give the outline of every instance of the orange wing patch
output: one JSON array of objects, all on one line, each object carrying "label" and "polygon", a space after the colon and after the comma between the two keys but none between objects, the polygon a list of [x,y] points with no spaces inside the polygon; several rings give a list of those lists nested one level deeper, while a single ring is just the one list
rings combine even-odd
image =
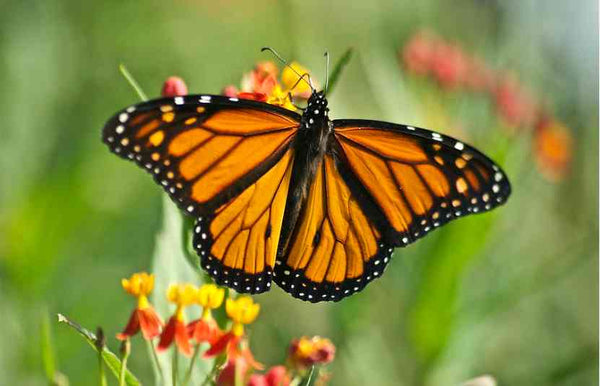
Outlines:
[{"label": "orange wing patch", "polygon": [[314,302],[325,300],[338,300],[361,289],[371,280],[381,274],[390,257],[392,249],[382,243],[380,233],[363,211],[348,186],[342,178],[331,156],[327,155],[322,162],[309,189],[307,200],[282,263],[276,267],[276,283],[296,297]]},{"label": "orange wing patch", "polygon": [[198,219],[195,228],[194,245],[200,255],[202,265],[219,284],[224,284],[241,292],[259,293],[268,290],[276,257],[292,170],[292,151],[288,150],[276,164],[253,184],[248,187],[238,196],[218,208],[211,217]]}]

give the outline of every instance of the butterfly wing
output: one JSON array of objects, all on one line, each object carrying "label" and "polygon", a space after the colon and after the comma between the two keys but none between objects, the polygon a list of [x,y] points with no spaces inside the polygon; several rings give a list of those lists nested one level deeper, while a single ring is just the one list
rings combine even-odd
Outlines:
[{"label": "butterfly wing", "polygon": [[268,289],[277,249],[288,188],[293,156],[291,145],[298,129],[300,117],[296,113],[262,103],[218,96],[192,95],[184,97],[164,98],[130,107],[118,113],[108,121],[103,131],[103,140],[115,154],[131,160],[150,172],[181,209],[196,217],[194,245],[200,256],[202,265],[217,282],[227,285],[241,292],[262,292]]},{"label": "butterfly wing", "polygon": [[367,120],[337,120],[333,122],[336,142],[340,155],[350,170],[380,209],[389,225],[387,239],[397,246],[407,245],[450,220],[470,214],[489,210],[505,202],[511,191],[509,182],[501,168],[476,149],[452,138],[420,128]]},{"label": "butterfly wing", "polygon": [[314,178],[308,190],[307,198],[293,232],[287,249],[276,263],[274,280],[281,287],[295,297],[313,302],[326,301],[337,301],[362,289],[368,282],[381,275],[390,258],[393,249],[391,245],[383,240],[381,230],[373,220],[383,216],[368,198],[352,187],[358,186],[354,181],[347,182],[341,175],[340,168],[344,166],[337,163],[333,154],[327,154],[318,166]]}]

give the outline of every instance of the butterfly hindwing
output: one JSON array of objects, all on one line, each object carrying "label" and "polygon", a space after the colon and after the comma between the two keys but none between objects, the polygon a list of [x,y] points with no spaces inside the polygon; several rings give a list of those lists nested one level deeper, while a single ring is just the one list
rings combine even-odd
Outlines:
[{"label": "butterfly hindwing", "polygon": [[118,113],[108,121],[103,130],[103,139],[112,151],[123,158],[131,159],[150,172],[156,180],[182,209],[195,216],[208,214],[240,193],[274,165],[289,147],[298,129],[299,116],[291,111],[261,103],[220,96],[190,95],[184,97],[164,98],[132,106]]},{"label": "butterfly hindwing", "polygon": [[470,214],[489,210],[503,203],[510,194],[510,185],[502,170],[487,157],[475,149],[457,140],[424,129],[375,121],[357,120],[337,120],[333,122],[336,144],[340,151],[340,157],[376,203],[395,234],[392,238],[395,245],[403,246],[415,241],[432,230],[455,218]]},{"label": "butterfly hindwing", "polygon": [[391,256],[393,249],[389,244],[383,241],[381,232],[365,212],[357,197],[339,173],[333,156],[328,153],[318,166],[314,178],[309,187],[307,198],[286,250],[276,263],[274,280],[281,287],[295,297],[313,302],[339,300],[361,290],[367,283],[381,275]]}]

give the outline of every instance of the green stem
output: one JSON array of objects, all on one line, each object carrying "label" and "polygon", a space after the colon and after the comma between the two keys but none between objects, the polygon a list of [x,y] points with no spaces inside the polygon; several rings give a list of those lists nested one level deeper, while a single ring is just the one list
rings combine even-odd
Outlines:
[{"label": "green stem", "polygon": [[119,70],[121,73],[129,83],[136,92],[142,101],[147,101],[148,99],[147,95],[144,92],[139,84],[133,77],[124,64],[120,64],[119,66]]},{"label": "green stem", "polygon": [[219,368],[223,363],[224,359],[222,360],[215,360],[213,366],[211,370],[206,376],[201,386],[205,386],[210,384],[210,382],[212,379],[216,374]]},{"label": "green stem", "polygon": [[192,373],[193,371],[193,367],[200,351],[200,344],[196,344],[195,348],[194,349],[193,355],[190,361],[188,369],[187,369],[185,377],[183,382],[183,386],[187,386],[191,378]]},{"label": "green stem", "polygon": [[146,340],[148,346],[148,350],[150,351],[152,359],[154,366],[156,369],[161,380],[164,379],[163,371],[158,358],[155,347],[152,341],[148,340]]},{"label": "green stem", "polygon": [[315,367],[314,364],[311,368],[310,372],[307,379],[306,378],[305,386],[310,386],[312,381],[313,376],[315,371]]},{"label": "green stem", "polygon": [[104,361],[102,355],[102,350],[98,351],[98,355],[99,375],[99,385],[102,386],[107,386],[107,382],[105,372],[104,365]]},{"label": "green stem", "polygon": [[172,386],[176,386],[178,382],[178,351],[177,347],[173,347],[172,366],[172,373],[171,371]]},{"label": "green stem", "polygon": [[[125,377],[127,366],[128,359],[130,355],[130,351],[128,348],[124,353],[122,357],[120,373],[119,374],[119,386],[125,386]],[[128,344],[129,342],[125,343],[123,344]]]}]

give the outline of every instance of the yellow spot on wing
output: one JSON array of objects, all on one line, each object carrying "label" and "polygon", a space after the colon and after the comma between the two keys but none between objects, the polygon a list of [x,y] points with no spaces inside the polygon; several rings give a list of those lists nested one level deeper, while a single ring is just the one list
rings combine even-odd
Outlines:
[{"label": "yellow spot on wing", "polygon": [[149,141],[153,146],[158,146],[163,142],[164,138],[164,133],[162,130],[156,132],[150,136]]}]

